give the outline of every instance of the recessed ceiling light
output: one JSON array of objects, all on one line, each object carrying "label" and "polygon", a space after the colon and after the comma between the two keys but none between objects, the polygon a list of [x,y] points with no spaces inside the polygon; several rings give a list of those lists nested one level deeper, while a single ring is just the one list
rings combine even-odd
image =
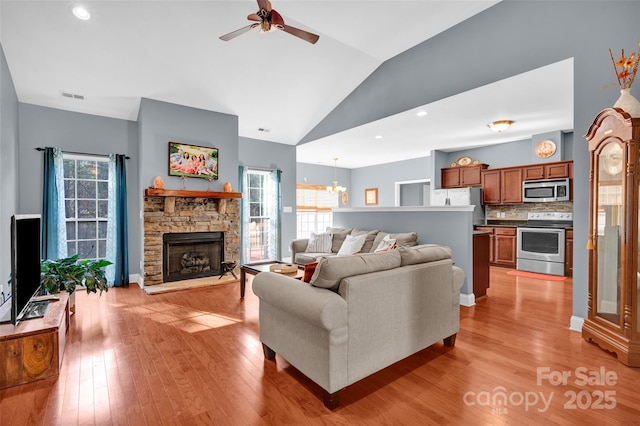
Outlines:
[{"label": "recessed ceiling light", "polygon": [[77,6],[73,7],[72,12],[78,19],[83,20],[88,20],[92,17],[91,16],[90,12],[85,8],[81,6]]},{"label": "recessed ceiling light", "polygon": [[421,117],[426,116],[428,114],[427,111],[420,111],[416,113],[416,116]]},{"label": "recessed ceiling light", "polygon": [[373,138],[377,139],[381,139],[384,137],[381,135],[377,135]]}]

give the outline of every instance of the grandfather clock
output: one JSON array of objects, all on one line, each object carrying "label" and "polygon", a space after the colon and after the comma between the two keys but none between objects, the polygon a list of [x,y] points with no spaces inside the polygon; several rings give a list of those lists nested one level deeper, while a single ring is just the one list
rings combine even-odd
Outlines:
[{"label": "grandfather clock", "polygon": [[589,143],[590,159],[590,212],[588,249],[589,253],[589,272],[588,314],[582,329],[582,338],[596,343],[602,348],[615,353],[619,361],[628,366],[640,367],[640,263],[638,257],[639,240],[640,176],[640,118],[633,118],[621,109],[611,108],[603,111],[598,115],[585,136]]}]

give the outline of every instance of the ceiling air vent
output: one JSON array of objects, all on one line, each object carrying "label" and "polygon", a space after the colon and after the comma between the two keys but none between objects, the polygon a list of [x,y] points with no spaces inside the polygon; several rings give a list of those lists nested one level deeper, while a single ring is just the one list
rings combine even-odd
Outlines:
[{"label": "ceiling air vent", "polygon": [[71,99],[82,100],[86,99],[85,98],[84,95],[74,94],[69,92],[61,91],[60,90],[60,95],[63,97]]}]

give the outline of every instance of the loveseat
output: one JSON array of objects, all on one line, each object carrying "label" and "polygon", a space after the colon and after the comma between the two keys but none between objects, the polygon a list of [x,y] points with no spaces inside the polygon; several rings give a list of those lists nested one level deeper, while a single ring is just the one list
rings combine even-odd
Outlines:
[{"label": "loveseat", "polygon": [[265,357],[273,361],[277,353],[323,389],[324,405],[333,410],[339,405],[341,389],[441,340],[448,346],[453,346],[459,327],[459,296],[464,277],[463,271],[452,264],[450,248],[436,245],[420,245],[409,248],[402,247],[383,253],[367,253],[359,255],[321,257],[309,283],[276,273],[268,272],[259,273],[253,280],[252,289],[259,299],[259,329]]},{"label": "loveseat", "polygon": [[[395,233],[390,233],[378,230],[366,230],[355,228],[349,228],[327,227],[325,234],[330,234],[330,242],[324,251],[318,251],[310,246],[310,238],[305,238],[295,239],[290,242],[291,262],[301,265],[312,263],[321,257],[336,256],[345,242],[348,236],[364,236],[364,241],[359,253],[372,253],[379,248],[381,243],[386,237],[394,240],[396,247],[408,247],[417,245],[417,232]],[[311,237],[315,237],[314,233]]]}]

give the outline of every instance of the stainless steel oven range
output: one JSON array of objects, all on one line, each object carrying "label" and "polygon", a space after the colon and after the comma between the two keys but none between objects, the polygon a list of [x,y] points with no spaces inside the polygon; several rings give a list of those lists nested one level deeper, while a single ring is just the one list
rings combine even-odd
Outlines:
[{"label": "stainless steel oven range", "polygon": [[518,227],[517,238],[517,270],[563,276],[565,275],[565,229],[573,226],[572,213],[562,212],[529,212],[526,226]]}]

